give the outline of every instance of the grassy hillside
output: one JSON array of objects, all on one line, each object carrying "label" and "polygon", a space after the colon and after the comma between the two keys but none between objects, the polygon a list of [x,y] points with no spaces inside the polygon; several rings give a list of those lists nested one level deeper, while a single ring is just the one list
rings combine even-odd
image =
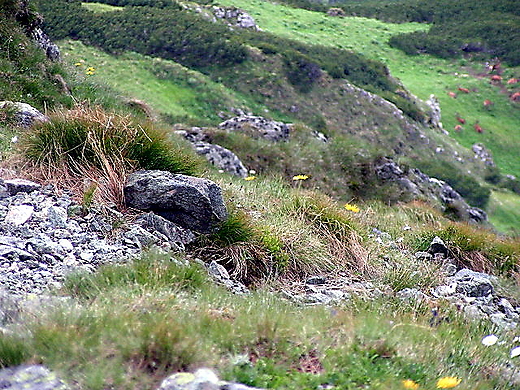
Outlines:
[{"label": "grassy hillside", "polygon": [[[33,363],[44,364],[78,390],[153,389],[170,373],[211,366],[225,379],[269,389],[417,389],[456,388],[462,390],[506,390],[518,385],[520,364],[510,351],[519,344],[516,329],[500,329],[488,321],[471,319],[446,299],[402,300],[395,294],[405,288],[419,288],[426,292],[445,281],[445,268],[440,262],[417,259],[414,253],[427,250],[435,235],[443,238],[456,265],[497,275],[497,292],[517,306],[520,263],[520,240],[501,237],[484,228],[451,221],[430,205],[419,201],[389,205],[386,201],[340,202],[324,194],[317,186],[328,183],[339,191],[355,171],[371,191],[363,164],[369,164],[386,143],[401,141],[400,122],[391,121],[387,105],[371,105],[343,80],[325,77],[307,93],[297,90],[281,73],[285,65],[282,57],[251,49],[253,60],[211,75],[223,84],[169,61],[129,53],[114,57],[74,42],[63,42],[65,66],[55,67],[26,36],[13,14],[1,21],[0,71],[9,76],[8,82],[0,83],[0,99],[24,100],[42,109],[49,104],[50,121],[21,131],[0,114],[0,134],[10,145],[5,166],[21,176],[39,171],[42,184],[71,185],[84,213],[97,206],[92,187],[84,192],[79,185],[89,173],[108,199],[103,199],[106,212],[120,196],[125,173],[139,167],[202,175],[221,186],[230,216],[215,234],[200,236],[186,251],[174,253],[147,252],[129,264],[113,263],[88,273],[69,274],[62,287],[50,289],[41,306],[38,296],[30,295],[18,322],[2,324],[0,331],[0,368]],[[268,114],[296,101],[303,108],[292,117],[307,121],[322,111],[322,128],[337,140],[326,144],[312,137],[312,128],[297,123],[290,142],[275,144],[238,134],[230,135],[209,128],[212,138],[235,145],[246,162],[259,164],[256,179],[246,180],[207,168],[200,170],[192,150],[169,133],[171,125],[129,112],[126,103],[97,82],[104,81],[123,94],[151,101],[155,109],[174,118],[215,124],[214,110],[236,103]],[[347,300],[312,307],[290,299],[316,287],[304,283],[309,276],[324,276],[346,290]],[[235,295],[212,283],[199,261],[206,263],[215,260],[254,291],[248,295]],[[508,192],[494,192],[491,206],[503,204],[502,211],[516,202]],[[58,68],[69,86],[71,95],[59,92],[60,84],[50,80]],[[499,343],[484,346],[483,337],[496,332]],[[422,146],[415,153],[433,157],[432,146]],[[11,135],[20,136],[20,149],[9,142]],[[293,180],[292,173],[309,173],[308,179]],[[6,4],[20,6],[19,2],[0,2],[0,11],[7,11]],[[435,144],[443,142],[443,134],[431,134]],[[277,175],[259,170],[269,163]],[[240,88],[229,87],[232,75]],[[451,153],[458,147],[445,145]]]}]

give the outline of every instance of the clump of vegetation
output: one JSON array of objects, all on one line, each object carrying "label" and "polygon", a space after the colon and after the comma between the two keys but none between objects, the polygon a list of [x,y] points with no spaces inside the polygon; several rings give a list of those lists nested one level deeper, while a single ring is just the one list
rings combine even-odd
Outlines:
[{"label": "clump of vegetation", "polygon": [[57,112],[49,122],[38,124],[24,134],[21,140],[22,152],[34,173],[48,180],[63,180],[62,185],[71,184],[70,178],[74,180],[88,178],[104,190],[97,193],[105,195],[105,200],[109,200],[121,207],[124,203],[122,190],[127,174],[136,169],[155,169],[169,171],[175,173],[193,174],[197,172],[198,159],[168,137],[165,131],[158,125],[119,114],[109,113],[98,107],[91,108],[83,106],[79,106],[72,110]]},{"label": "clump of vegetation", "polygon": [[459,266],[469,268],[479,272],[494,273],[509,275],[518,272],[520,264],[520,242],[516,239],[497,237],[494,232],[469,225],[461,223],[452,222],[438,229],[426,229],[417,236],[415,244],[417,250],[427,250],[433,238],[436,236],[440,237],[448,247],[450,257],[456,260]]}]

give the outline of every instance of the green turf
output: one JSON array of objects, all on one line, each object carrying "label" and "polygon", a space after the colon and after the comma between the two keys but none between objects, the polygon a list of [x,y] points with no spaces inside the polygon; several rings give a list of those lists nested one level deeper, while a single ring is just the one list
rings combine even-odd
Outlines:
[{"label": "green turf", "polygon": [[82,2],[81,5],[85,8],[95,13],[101,13],[106,12],[119,11],[123,9],[123,7],[108,5],[110,4],[94,3],[88,3]]},{"label": "green turf", "polygon": [[[106,83],[126,97],[143,100],[159,113],[165,114],[178,121],[195,121],[200,124],[208,123],[215,124],[222,120],[218,116],[219,111],[226,111],[232,107],[246,109],[251,106],[259,113],[263,108],[220,84],[212,81],[207,77],[198,72],[190,70],[172,61],[160,59],[155,59],[134,53],[125,53],[116,57],[77,41],[68,40],[59,42],[65,61],[72,66],[84,77],[91,78],[95,81]],[[94,68],[93,74],[87,75],[89,66]]]}]

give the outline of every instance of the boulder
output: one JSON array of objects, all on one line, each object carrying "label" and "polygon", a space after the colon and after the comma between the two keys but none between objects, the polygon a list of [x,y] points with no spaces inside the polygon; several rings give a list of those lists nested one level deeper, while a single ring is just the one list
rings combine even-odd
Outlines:
[{"label": "boulder", "polygon": [[196,153],[205,157],[213,165],[227,172],[240,177],[246,177],[248,173],[247,170],[239,158],[231,151],[221,146],[204,142],[199,142],[194,144],[194,146]]},{"label": "boulder", "polygon": [[258,136],[273,141],[280,141],[289,139],[290,129],[290,125],[261,117],[259,116],[243,115],[241,116],[234,117],[223,122],[219,126],[219,128],[231,131],[240,131],[249,133],[253,136]]},{"label": "boulder", "polygon": [[0,388],[8,390],[69,390],[70,388],[67,384],[60,379],[55,374],[45,367],[40,365],[28,365],[11,368],[0,369]]},{"label": "boulder", "polygon": [[484,297],[494,293],[494,288],[492,283],[493,277],[488,274],[472,271],[468,269],[462,269],[449,279],[456,284],[455,291],[469,297]]},{"label": "boulder", "polygon": [[128,207],[146,211],[151,211],[177,224],[186,229],[202,233],[211,233],[217,229],[218,224],[226,220],[227,214],[220,187],[210,180],[162,171],[150,170],[144,170],[130,174],[124,189],[125,200]]},{"label": "boulder", "polygon": [[33,125],[37,121],[43,122],[47,122],[49,118],[33,107],[27,103],[7,101],[0,101],[0,110],[6,111],[13,116],[14,126],[27,128]]}]

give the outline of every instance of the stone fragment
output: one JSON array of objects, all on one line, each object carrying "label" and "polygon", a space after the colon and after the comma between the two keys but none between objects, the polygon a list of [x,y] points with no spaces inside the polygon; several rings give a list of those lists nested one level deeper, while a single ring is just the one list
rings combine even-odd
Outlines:
[{"label": "stone fragment", "polygon": [[252,390],[259,389],[250,387],[242,384],[223,381],[219,380],[218,376],[211,370],[207,368],[200,368],[194,373],[190,373],[184,372],[180,373],[176,373],[163,380],[158,390]]},{"label": "stone fragment", "polygon": [[147,229],[161,233],[169,240],[169,242],[180,250],[183,250],[185,245],[192,243],[196,237],[189,229],[185,229],[174,223],[160,216],[151,212],[149,213],[143,214],[137,217],[135,222]]},{"label": "stone fragment", "polygon": [[0,370],[0,388],[7,390],[70,390],[69,386],[59,378],[55,374],[45,367],[40,365],[27,365],[25,366],[19,366],[12,368],[5,368]]},{"label": "stone fragment", "polygon": [[5,223],[9,223],[18,226],[22,225],[30,219],[34,212],[34,207],[26,205],[21,205],[17,206],[10,206],[7,214],[4,221]]},{"label": "stone fragment", "polygon": [[145,211],[151,211],[187,229],[203,233],[210,233],[216,230],[219,224],[227,218],[227,213],[219,186],[210,180],[162,171],[140,171],[130,174],[124,189],[125,199],[127,206]]},{"label": "stone fragment", "polygon": [[448,248],[441,238],[437,236],[435,236],[430,245],[428,252],[429,253],[433,256],[437,254],[441,254],[444,259],[448,256]]},{"label": "stone fragment", "polygon": [[48,208],[47,212],[47,216],[48,220],[53,228],[64,228],[66,227],[67,217],[67,210],[61,207],[56,206],[52,206]]},{"label": "stone fragment", "polygon": [[204,156],[211,164],[227,172],[240,177],[247,177],[247,170],[238,157],[231,151],[219,145],[202,142],[198,142],[193,145],[197,154]]},{"label": "stone fragment", "polygon": [[8,180],[3,180],[3,184],[7,187],[7,190],[11,196],[15,195],[20,192],[29,193],[36,190],[38,190],[42,187],[39,184],[25,179],[6,179]]}]

